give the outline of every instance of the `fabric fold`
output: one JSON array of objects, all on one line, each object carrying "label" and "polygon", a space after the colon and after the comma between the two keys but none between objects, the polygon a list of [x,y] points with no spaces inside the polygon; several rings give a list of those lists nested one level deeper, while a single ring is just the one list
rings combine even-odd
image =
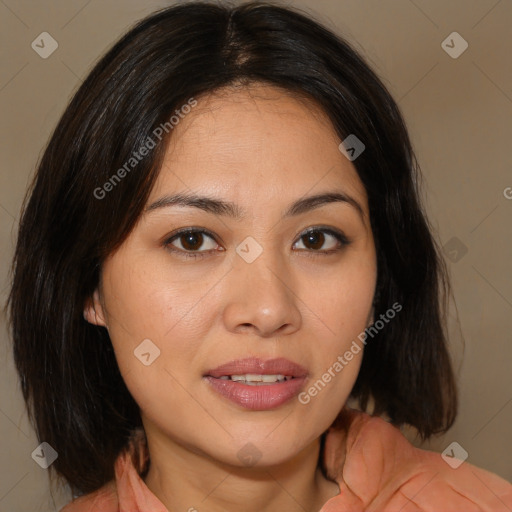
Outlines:
[{"label": "fabric fold", "polygon": [[[447,464],[440,454],[414,447],[397,428],[381,418],[372,416],[346,407],[326,433],[320,462],[327,477],[338,483],[341,492],[327,501],[319,512],[429,512],[475,510],[486,512],[510,512],[512,508],[512,484],[497,475],[464,462],[456,470]],[[78,498],[63,508],[61,512],[170,512],[151,491],[141,477],[148,468],[149,456],[144,430],[137,430],[133,434],[127,447],[115,461],[115,481],[110,482],[94,493]]]}]

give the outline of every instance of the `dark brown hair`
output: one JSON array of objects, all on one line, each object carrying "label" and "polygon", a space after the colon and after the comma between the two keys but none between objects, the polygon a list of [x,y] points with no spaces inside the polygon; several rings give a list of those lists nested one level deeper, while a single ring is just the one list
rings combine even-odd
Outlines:
[{"label": "dark brown hair", "polygon": [[394,423],[414,425],[423,438],[445,431],[454,423],[457,409],[456,385],[446,344],[445,323],[446,299],[449,286],[446,269],[419,199],[419,170],[400,110],[379,78],[347,42],[300,11],[260,2],[235,6],[193,2],[171,6],[143,20],[119,40],[97,64],[71,100],[50,139],[24,203],[12,271],[12,287],[8,303],[15,362],[21,381],[21,388],[39,439],[52,445],[60,455],[51,467],[66,479],[75,493],[89,493],[113,478],[113,463],[134,428],[141,426],[140,411],[123,382],[106,329],[88,324],[83,317],[84,303],[97,286],[102,262],[124,241],[142,212],[155,180],[171,133],[146,154],[102,200],[95,191],[110,179],[178,108],[190,101],[232,84],[266,83],[311,100],[328,115],[341,140],[353,133],[366,145],[365,151],[353,162],[368,195],[370,217],[378,259],[375,319],[397,302],[404,309],[367,343],[361,369],[351,395],[366,409],[371,397],[375,402],[375,414],[387,413]]}]

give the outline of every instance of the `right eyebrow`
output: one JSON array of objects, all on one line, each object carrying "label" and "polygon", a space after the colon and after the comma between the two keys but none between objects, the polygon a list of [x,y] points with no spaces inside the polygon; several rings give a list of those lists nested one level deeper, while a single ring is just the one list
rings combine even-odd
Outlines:
[{"label": "right eyebrow", "polygon": [[[158,209],[173,206],[194,207],[213,214],[223,216],[228,216],[237,220],[244,218],[246,214],[239,206],[234,203],[217,198],[213,198],[194,194],[181,194],[165,195],[149,205],[145,210],[148,212]],[[283,218],[299,215],[328,204],[338,202],[349,204],[356,210],[364,223],[364,213],[362,207],[355,199],[343,192],[326,192],[297,200],[288,207],[283,214]]]}]

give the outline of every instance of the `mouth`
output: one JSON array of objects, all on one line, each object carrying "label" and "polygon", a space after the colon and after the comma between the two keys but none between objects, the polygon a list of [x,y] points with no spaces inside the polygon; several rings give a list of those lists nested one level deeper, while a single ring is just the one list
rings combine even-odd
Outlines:
[{"label": "mouth", "polygon": [[296,363],[284,358],[280,358],[265,360],[258,358],[246,358],[231,361],[221,365],[213,369],[208,370],[204,375],[215,378],[230,378],[233,380],[243,380],[253,382],[273,382],[277,380],[283,381],[306,376],[308,373],[307,369]]},{"label": "mouth", "polygon": [[229,380],[237,382],[243,384],[256,386],[273,384],[277,382],[282,382],[290,380],[294,378],[293,376],[287,376],[279,374],[275,375],[257,374],[246,374],[242,375],[224,375],[218,378],[224,380]]},{"label": "mouth", "polygon": [[275,408],[291,400],[294,396],[298,395],[306,380],[308,372],[305,368],[298,364],[283,358],[264,360],[256,358],[249,358],[229,362],[206,372],[203,377],[210,385],[213,390],[224,398],[246,409],[257,410],[265,410]]}]

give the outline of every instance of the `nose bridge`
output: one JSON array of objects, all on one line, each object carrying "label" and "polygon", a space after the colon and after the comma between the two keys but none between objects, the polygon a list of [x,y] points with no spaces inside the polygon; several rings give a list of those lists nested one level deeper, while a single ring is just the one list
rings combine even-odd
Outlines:
[{"label": "nose bridge", "polygon": [[282,254],[270,248],[265,248],[249,236],[237,248],[230,277],[228,300],[225,311],[225,321],[228,328],[234,330],[251,326],[262,336],[268,336],[277,331],[284,332],[292,332],[300,327],[301,317],[297,303],[297,299],[293,291],[292,275],[288,270]]}]

